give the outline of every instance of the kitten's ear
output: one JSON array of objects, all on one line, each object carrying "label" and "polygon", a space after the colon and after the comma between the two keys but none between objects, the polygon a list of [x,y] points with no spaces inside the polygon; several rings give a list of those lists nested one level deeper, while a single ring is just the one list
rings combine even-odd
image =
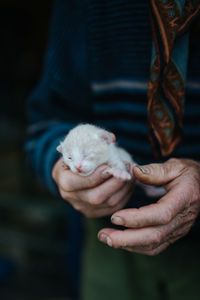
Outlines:
[{"label": "kitten's ear", "polygon": [[62,145],[61,143],[59,146],[57,146],[56,150],[61,153],[63,152]]},{"label": "kitten's ear", "polygon": [[110,132],[106,131],[103,131],[101,135],[101,138],[108,144],[114,143],[116,142],[116,138],[114,134]]}]

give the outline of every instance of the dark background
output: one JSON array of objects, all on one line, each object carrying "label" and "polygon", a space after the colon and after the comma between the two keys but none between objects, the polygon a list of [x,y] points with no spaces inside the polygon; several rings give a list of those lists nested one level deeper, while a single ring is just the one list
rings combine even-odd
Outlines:
[{"label": "dark background", "polygon": [[[26,104],[28,96],[40,79],[43,67],[44,55],[47,43],[49,27],[53,5],[53,0],[0,0],[0,7],[0,143],[0,300],[71,300],[77,299],[79,274],[78,270],[79,262],[77,258],[80,250],[77,243],[77,239],[72,237],[78,232],[71,232],[69,224],[74,216],[72,210],[65,202],[53,197],[39,185],[27,162],[23,148],[27,125],[26,116]],[[200,26],[194,25],[192,30],[191,45],[195,49],[196,38],[199,34]]]},{"label": "dark background", "polygon": [[41,0],[18,1],[10,0],[1,0],[0,7],[0,96],[1,103],[0,116],[0,236],[0,299],[5,300],[58,299],[71,299],[76,292],[68,267],[68,256],[72,250],[68,238],[67,220],[70,215],[70,211],[66,203],[50,196],[47,191],[42,190],[27,164],[23,146],[27,123],[25,110],[27,98],[41,76],[51,14],[53,1]]}]

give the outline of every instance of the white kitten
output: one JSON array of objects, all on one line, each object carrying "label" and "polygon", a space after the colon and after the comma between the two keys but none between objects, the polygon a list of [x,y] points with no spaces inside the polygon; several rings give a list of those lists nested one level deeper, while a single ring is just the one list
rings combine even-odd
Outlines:
[{"label": "white kitten", "polygon": [[[57,149],[63,156],[64,163],[70,168],[72,172],[76,173],[82,176],[87,176],[93,173],[93,172],[99,165],[106,164],[110,167],[104,171],[110,174],[117,178],[125,180],[129,180],[133,177],[127,170],[124,162],[133,162],[130,154],[123,149],[118,147],[115,142],[115,138],[113,134],[103,129],[93,125],[87,124],[80,124],[71,130],[65,138],[60,144]],[[164,194],[164,188],[158,188],[142,184],[143,183],[136,182],[145,189],[146,194],[152,197],[156,196],[160,196]]]}]

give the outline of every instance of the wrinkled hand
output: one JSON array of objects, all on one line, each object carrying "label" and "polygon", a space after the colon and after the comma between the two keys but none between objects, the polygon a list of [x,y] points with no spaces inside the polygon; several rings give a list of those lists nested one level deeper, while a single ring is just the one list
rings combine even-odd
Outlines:
[{"label": "wrinkled hand", "polygon": [[135,176],[143,183],[155,185],[163,185],[167,192],[157,203],[142,207],[138,209],[133,208],[118,211],[112,215],[111,220],[114,224],[122,225],[128,228],[122,231],[109,228],[102,229],[99,233],[98,236],[101,241],[115,248],[122,248],[129,251],[149,255],[156,255],[160,253],[172,243],[184,236],[188,233],[195,221],[200,210],[200,164],[192,160],[182,159],[171,159],[162,164],[151,164],[140,167],[134,167]]},{"label": "wrinkled hand", "polygon": [[116,211],[123,208],[128,201],[131,196],[133,192],[134,184],[134,180],[129,181],[125,181],[117,179],[108,174],[102,174],[104,170],[109,166],[103,165],[97,168],[94,173],[86,177],[78,175],[73,173],[68,169],[63,167],[63,161],[61,157],[54,166],[52,172],[52,176],[56,183],[58,187],[60,194],[63,199],[67,201],[77,210],[83,213],[85,216],[94,218],[111,215]]}]

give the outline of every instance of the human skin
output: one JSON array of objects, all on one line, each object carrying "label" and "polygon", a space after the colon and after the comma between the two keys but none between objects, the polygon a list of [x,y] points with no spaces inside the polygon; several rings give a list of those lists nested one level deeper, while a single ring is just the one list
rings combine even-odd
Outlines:
[{"label": "human skin", "polygon": [[114,213],[111,218],[112,223],[124,226],[125,230],[119,230],[108,228],[102,229],[98,234],[99,240],[115,248],[121,248],[129,251],[152,256],[157,255],[177,240],[184,236],[189,232],[199,213],[200,209],[200,164],[195,161],[187,159],[170,159],[162,164],[151,164],[143,166],[132,166],[135,177],[144,183],[154,185],[163,185],[167,192],[157,203],[139,208],[123,209]]},{"label": "human skin", "polygon": [[65,166],[63,166],[63,160],[61,157],[55,164],[52,171],[52,176],[56,183],[58,187],[61,197],[68,202],[77,210],[83,213],[87,217],[96,218],[105,216],[109,216],[118,210],[124,207],[132,195],[134,188],[134,179],[127,181],[120,180],[113,177],[109,174],[103,174],[103,171],[109,167],[105,165],[103,165],[97,168],[94,173],[86,177],[81,176],[72,172]]}]

